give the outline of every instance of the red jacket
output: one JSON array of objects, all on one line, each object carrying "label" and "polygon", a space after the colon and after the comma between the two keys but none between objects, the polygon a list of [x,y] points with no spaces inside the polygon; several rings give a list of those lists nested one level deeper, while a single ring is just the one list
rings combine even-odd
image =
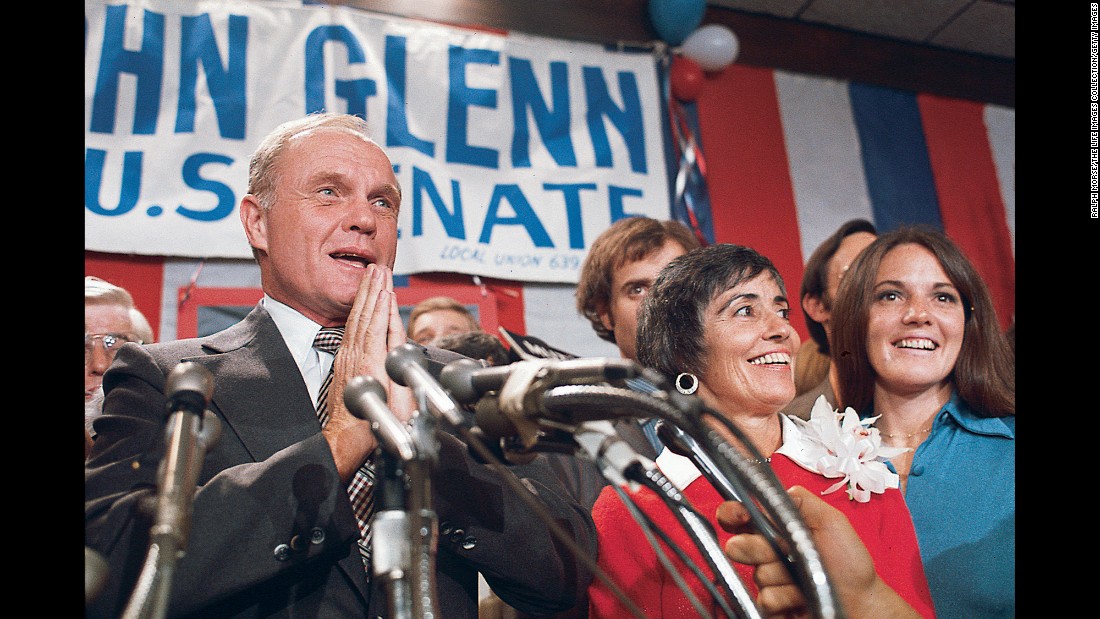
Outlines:
[{"label": "red jacket", "polygon": [[[662,565],[640,529],[613,488],[606,486],[594,506],[592,514],[598,531],[598,565],[649,618],[698,617],[698,613]],[[842,488],[822,497],[825,501],[845,513],[868,549],[880,577],[923,616],[930,618],[935,616],[910,514],[899,489],[889,489],[883,494],[874,494],[868,503],[855,502]],[[681,547],[698,567],[713,580],[713,575],[702,556],[667,505],[652,491],[644,487],[631,495],[642,510]],[[715,516],[722,497],[701,475],[690,483],[682,494],[714,527],[722,548],[732,535],[719,528]],[[837,481],[806,470],[781,454],[774,454],[770,465],[784,487],[799,485],[819,494]],[[596,577],[590,587],[590,619],[619,619],[633,615],[600,579]],[[716,616],[724,616],[705,589],[674,553],[665,547],[665,552],[701,602]],[[755,599],[757,591],[750,566],[734,564]]]}]

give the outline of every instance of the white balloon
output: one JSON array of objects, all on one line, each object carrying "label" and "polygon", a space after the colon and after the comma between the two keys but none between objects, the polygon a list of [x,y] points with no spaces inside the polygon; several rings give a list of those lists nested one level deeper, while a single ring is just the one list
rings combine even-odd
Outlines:
[{"label": "white balloon", "polygon": [[726,26],[719,24],[708,24],[697,29],[686,38],[682,44],[681,51],[683,55],[695,60],[705,71],[720,71],[730,64],[736,59],[739,49],[739,43],[735,34]]}]

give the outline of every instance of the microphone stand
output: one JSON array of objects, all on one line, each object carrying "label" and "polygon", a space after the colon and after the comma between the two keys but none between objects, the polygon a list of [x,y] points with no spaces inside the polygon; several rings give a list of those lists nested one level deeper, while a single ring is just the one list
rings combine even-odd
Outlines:
[{"label": "microphone stand", "polygon": [[[704,476],[724,499],[745,503],[744,495],[747,491],[743,483],[736,479],[727,477],[712,457],[702,447],[698,442],[680,428],[662,418],[657,423],[657,434],[662,443],[674,453],[689,458]],[[791,570],[790,558],[777,543],[780,538],[778,533],[767,519],[761,519],[753,523],[757,528],[772,545],[781,559]]]},{"label": "microphone stand", "polygon": [[[478,428],[471,428],[451,392],[443,387],[438,380],[427,371],[427,358],[424,352],[410,345],[404,345],[390,352],[386,362],[387,372],[394,381],[412,388],[418,400],[420,411],[429,411],[437,419],[445,422],[465,439],[473,457],[479,462],[490,465],[528,507],[541,518],[555,538],[598,575],[602,575],[602,571],[592,558],[579,545],[572,534],[553,518],[530,490],[494,456],[493,449],[486,444],[487,433],[475,432]],[[644,619],[645,615],[618,588],[614,583],[608,583],[637,619]],[[523,454],[519,459],[528,463],[535,454]],[[414,422],[425,415],[421,413],[414,418]],[[434,518],[429,530],[435,531]],[[435,543],[434,537],[431,544],[434,551]]]},{"label": "microphone stand", "polygon": [[[814,617],[818,619],[841,619],[844,615],[808,529],[787,493],[769,468],[759,466],[739,453],[713,430],[703,424],[700,415],[701,401],[691,396],[683,396],[658,387],[664,380],[648,371],[643,384],[626,389],[604,385],[566,385],[553,387],[542,392],[537,408],[525,414],[534,417],[541,413],[555,418],[606,415],[609,408],[634,411],[623,416],[659,417],[684,429],[712,459],[715,468],[726,479],[743,486],[743,491],[736,494],[754,499],[743,501],[754,523],[764,532],[778,534],[789,548],[790,557],[785,557],[785,562],[808,601]],[[781,541],[769,538],[775,547]],[[639,379],[630,379],[627,383],[637,383]],[[777,524],[770,527],[769,518]]]},{"label": "microphone stand", "polygon": [[413,596],[410,589],[411,563],[410,527],[405,502],[403,461],[396,455],[383,449],[378,460],[376,493],[380,508],[373,515],[371,520],[372,540],[372,572],[374,577],[382,582],[388,602],[389,615],[395,619],[412,619],[416,616],[412,608]]},{"label": "microphone stand", "polygon": [[[434,417],[416,412],[409,427],[399,421],[385,403],[385,390],[371,377],[364,375],[353,378],[345,389],[344,400],[350,411],[359,418],[370,420],[381,445],[376,490],[379,509],[372,515],[372,575],[383,583],[388,601],[388,616],[394,619],[420,619],[438,616],[435,570],[437,535],[436,517],[431,501],[430,468],[438,459],[438,446],[435,436]],[[418,394],[418,410],[426,410],[427,402]]]},{"label": "microphone stand", "polygon": [[[165,617],[176,563],[184,555],[189,534],[192,503],[205,452],[215,443],[220,434],[221,426],[215,415],[203,408],[209,400],[210,386],[201,406],[176,401],[176,396],[170,394],[169,405],[173,409],[166,426],[167,443],[166,454],[160,465],[155,519],[150,531],[150,545],[134,591],[122,615],[122,619],[159,619]],[[173,381],[186,383],[193,380],[213,382],[206,369],[194,363],[183,362],[169,374],[167,390],[172,391]]]},{"label": "microphone stand", "polygon": [[737,603],[736,609],[732,609],[722,600],[716,600],[726,611],[727,615],[750,619],[762,619],[763,615],[757,607],[749,590],[735,570],[717,541],[714,529],[688,504],[686,499],[672,483],[656,468],[645,469],[636,465],[626,472],[628,478],[642,483],[658,494],[675,515],[682,526],[702,553],[707,563],[725,586],[725,590],[731,594]]},{"label": "microphone stand", "polygon": [[[417,458],[406,463],[408,474],[408,499],[407,508],[411,521],[408,533],[411,546],[415,551],[411,557],[413,610],[415,619],[439,617],[436,576],[436,558],[438,547],[438,519],[432,500],[430,469],[438,462],[439,450],[435,416],[417,413],[413,418],[410,433],[416,448]],[[424,403],[421,398],[418,410],[423,410]]]},{"label": "microphone stand", "polygon": [[389,602],[390,616],[394,619],[420,619],[439,615],[435,577],[435,560],[437,549],[437,518],[431,504],[429,465],[425,458],[403,461],[383,450],[379,492],[382,509],[376,512],[372,519],[372,567],[374,576],[383,580]]},{"label": "microphone stand", "polygon": [[737,603],[740,613],[736,613],[725,600],[715,600],[730,616],[751,619],[762,619],[762,616],[745,584],[736,572],[717,541],[713,528],[686,504],[686,500],[669,480],[658,470],[653,462],[637,453],[619,436],[608,420],[586,421],[577,425],[574,434],[578,447],[596,462],[604,476],[617,485],[622,485],[629,481],[643,484],[658,494],[673,512],[692,540],[702,553],[708,565]]}]

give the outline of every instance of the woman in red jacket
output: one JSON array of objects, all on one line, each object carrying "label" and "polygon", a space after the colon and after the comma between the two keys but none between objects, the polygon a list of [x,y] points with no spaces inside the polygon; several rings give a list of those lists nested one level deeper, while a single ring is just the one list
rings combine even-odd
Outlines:
[{"label": "woman in red jacket", "polygon": [[[640,312],[637,345],[639,363],[674,378],[678,391],[695,395],[745,434],[785,487],[803,485],[846,515],[871,555],[877,572],[892,589],[926,618],[935,616],[909,511],[884,460],[896,453],[883,446],[872,422],[860,422],[854,412],[841,416],[821,402],[806,422],[779,413],[796,395],[791,364],[800,339],[789,323],[789,304],[781,277],[770,260],[748,247],[721,243],[687,253],[665,267],[646,296]],[[606,487],[592,510],[598,533],[598,563],[632,602],[649,618],[699,617],[698,601],[714,616],[724,616],[719,606],[690,568],[665,545],[664,550],[678,574],[670,574],[614,488]],[[688,459],[666,449],[657,457],[656,465],[718,533],[717,540],[723,547],[731,535],[717,527],[716,511],[723,498]],[[628,494],[634,503],[687,554],[688,559],[712,581],[715,577],[679,521],[655,492],[644,486]],[[632,611],[599,578],[590,587],[590,618],[617,618],[632,616]],[[735,564],[740,576],[755,597],[751,566]],[[736,448],[739,443],[728,429],[710,419],[710,425]],[[694,601],[681,590],[678,580],[685,581],[695,596]]]}]

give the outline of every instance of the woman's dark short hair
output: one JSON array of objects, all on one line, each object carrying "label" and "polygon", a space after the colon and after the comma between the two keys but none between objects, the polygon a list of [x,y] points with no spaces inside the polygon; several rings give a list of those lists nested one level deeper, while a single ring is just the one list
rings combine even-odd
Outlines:
[{"label": "woman's dark short hair", "polygon": [[663,269],[646,295],[640,311],[637,339],[638,362],[642,365],[659,371],[671,378],[681,372],[702,373],[705,354],[705,312],[712,300],[725,291],[765,273],[771,276],[785,296],[783,279],[771,260],[749,247],[727,243],[723,243],[695,249],[674,259]]}]

